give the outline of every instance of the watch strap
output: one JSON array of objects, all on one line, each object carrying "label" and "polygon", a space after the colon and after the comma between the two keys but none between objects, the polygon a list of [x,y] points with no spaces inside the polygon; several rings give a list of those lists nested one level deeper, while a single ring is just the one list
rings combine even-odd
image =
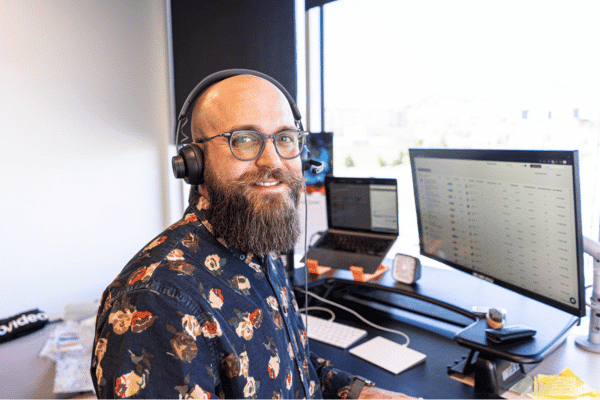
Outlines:
[{"label": "watch strap", "polygon": [[354,380],[351,385],[347,396],[348,399],[358,399],[361,392],[365,386],[374,386],[373,382],[364,378],[357,376],[355,376]]}]

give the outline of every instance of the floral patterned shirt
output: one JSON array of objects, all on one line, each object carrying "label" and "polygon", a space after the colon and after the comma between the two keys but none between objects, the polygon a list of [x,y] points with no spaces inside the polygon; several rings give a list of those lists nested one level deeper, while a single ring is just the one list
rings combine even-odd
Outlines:
[{"label": "floral patterned shirt", "polygon": [[101,398],[126,397],[155,398],[346,398],[352,375],[333,368],[329,362],[306,352],[307,336],[294,295],[279,257],[243,254],[212,235],[210,225],[204,216],[209,203],[192,188],[189,206],[183,218],[154,239],[132,259],[104,292],[98,313],[91,372],[97,396]]}]

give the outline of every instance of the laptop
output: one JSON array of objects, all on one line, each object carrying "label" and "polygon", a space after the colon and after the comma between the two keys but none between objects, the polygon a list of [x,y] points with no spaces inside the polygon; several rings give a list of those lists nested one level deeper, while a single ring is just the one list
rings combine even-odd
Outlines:
[{"label": "laptop", "polygon": [[397,180],[388,178],[354,178],[325,176],[325,188],[327,212],[327,230],[314,245],[310,246],[307,252],[307,258],[317,260],[319,265],[342,269],[348,269],[352,266],[362,267],[364,272],[368,274],[375,272],[398,237],[399,232],[398,221],[398,207]]}]

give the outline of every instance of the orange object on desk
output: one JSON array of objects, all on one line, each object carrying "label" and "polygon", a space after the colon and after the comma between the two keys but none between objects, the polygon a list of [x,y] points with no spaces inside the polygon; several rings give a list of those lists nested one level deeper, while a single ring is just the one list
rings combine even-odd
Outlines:
[{"label": "orange object on desk", "polygon": [[355,281],[359,281],[364,282],[365,280],[365,276],[364,271],[362,267],[355,266],[351,266],[350,269],[351,273],[352,271],[353,278]]},{"label": "orange object on desk", "polygon": [[354,281],[365,282],[380,276],[390,268],[381,264],[374,273],[370,274],[365,274],[363,268],[355,266],[351,266],[350,269],[352,273]]},{"label": "orange object on desk", "polygon": [[306,259],[306,265],[308,269],[309,273],[314,274],[320,275],[331,270],[331,267],[321,266],[318,265],[318,261],[316,260],[310,259]]}]

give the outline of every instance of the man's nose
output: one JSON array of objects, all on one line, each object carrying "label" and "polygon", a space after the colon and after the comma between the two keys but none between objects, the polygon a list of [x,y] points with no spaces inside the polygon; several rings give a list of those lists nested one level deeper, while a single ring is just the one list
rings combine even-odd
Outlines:
[{"label": "man's nose", "polygon": [[266,139],[264,148],[262,153],[256,160],[256,165],[260,167],[272,167],[270,168],[280,167],[282,164],[282,160],[276,150],[274,140],[272,139]]}]

